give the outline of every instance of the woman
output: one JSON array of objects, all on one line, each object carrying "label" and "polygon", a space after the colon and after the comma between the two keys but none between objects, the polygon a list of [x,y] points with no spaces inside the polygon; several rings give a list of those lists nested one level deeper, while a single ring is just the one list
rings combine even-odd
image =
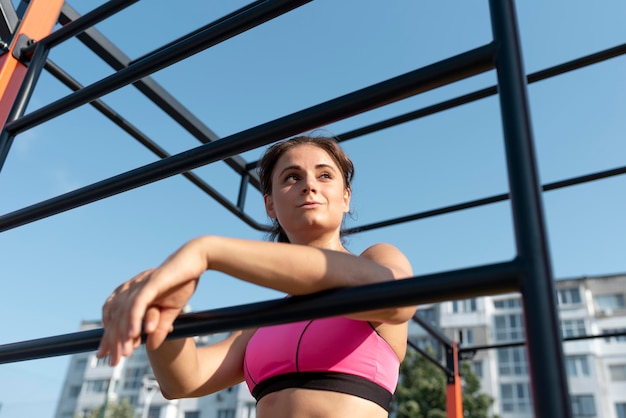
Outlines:
[{"label": "woman", "polygon": [[260,163],[260,176],[267,214],[274,222],[273,242],[251,241],[214,236],[196,238],[184,245],[157,268],[143,272],[117,288],[103,306],[103,322],[105,330],[98,353],[100,357],[109,356],[112,366],[140,345],[142,322],[147,335],[146,346],[154,373],[166,398],[199,397],[238,384],[245,379],[257,401],[257,417],[387,417],[391,396],[397,383],[399,363],[405,356],[408,321],[416,310],[411,307],[384,309],[339,317],[240,331],[214,345],[197,348],[192,338],[164,341],[174,321],[192,295],[201,274],[207,270],[217,270],[245,281],[295,295],[309,294],[332,288],[360,285],[411,277],[413,272],[407,259],[399,250],[388,244],[373,245],[357,256],[344,249],[341,238],[342,219],[349,210],[353,164],[333,139],[303,136],[278,143],[269,148]]}]

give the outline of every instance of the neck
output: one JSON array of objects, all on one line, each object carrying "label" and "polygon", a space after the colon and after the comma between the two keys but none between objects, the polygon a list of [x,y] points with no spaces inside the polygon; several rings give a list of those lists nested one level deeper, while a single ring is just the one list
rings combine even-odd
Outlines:
[{"label": "neck", "polygon": [[336,233],[331,236],[326,236],[326,235],[314,237],[295,237],[289,236],[290,242],[294,244],[312,246],[318,248],[326,249],[336,251],[344,252],[348,252],[343,246],[339,237]]}]

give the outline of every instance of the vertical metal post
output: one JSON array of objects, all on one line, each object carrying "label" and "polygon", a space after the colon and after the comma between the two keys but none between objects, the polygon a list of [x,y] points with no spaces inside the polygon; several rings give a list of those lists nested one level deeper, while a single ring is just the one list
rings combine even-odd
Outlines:
[{"label": "vertical metal post", "polygon": [[537,170],[534,152],[527,98],[525,75],[523,69],[515,12],[512,0],[490,0],[491,17],[494,40],[499,47],[495,57],[509,176],[511,200],[519,262],[524,268],[521,289],[523,297],[527,346],[530,364],[531,386],[536,417],[571,418],[571,411],[555,297],[555,292],[546,237]]},{"label": "vertical metal post", "polygon": [[461,380],[459,370],[458,344],[455,340],[451,346],[447,348],[446,358],[447,368],[454,372],[447,377],[446,392],[446,414],[447,418],[463,418],[464,416],[463,412],[462,395]]},{"label": "vertical metal post", "polygon": [[[38,44],[35,49],[31,59],[31,63],[27,71],[22,80],[22,83],[13,103],[12,107],[5,121],[10,122],[22,116],[26,109],[40,75],[45,65],[49,50],[46,45]],[[15,136],[12,132],[10,132],[5,128],[0,133],[0,171],[1,171]]]},{"label": "vertical metal post", "polygon": [[245,201],[246,199],[248,184],[249,186],[250,176],[249,172],[245,172],[241,177],[240,187],[238,197],[237,203],[237,207],[240,211],[244,212]]}]

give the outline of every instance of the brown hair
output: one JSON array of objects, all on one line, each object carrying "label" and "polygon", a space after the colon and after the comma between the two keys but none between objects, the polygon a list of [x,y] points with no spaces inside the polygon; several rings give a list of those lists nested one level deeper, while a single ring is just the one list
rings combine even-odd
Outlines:
[{"label": "brown hair", "polygon": [[[272,191],[272,177],[273,171],[277,162],[284,153],[293,148],[303,145],[312,145],[320,148],[327,152],[337,165],[342,174],[345,189],[351,189],[351,184],[354,173],[354,166],[347,154],[343,151],[334,138],[325,136],[316,137],[304,135],[291,138],[287,140],[279,142],[269,147],[262,158],[259,163],[258,171],[261,185],[261,193],[270,195]],[[269,233],[269,238],[271,241],[284,242],[290,242],[287,236],[277,219],[272,219],[272,227]]]}]

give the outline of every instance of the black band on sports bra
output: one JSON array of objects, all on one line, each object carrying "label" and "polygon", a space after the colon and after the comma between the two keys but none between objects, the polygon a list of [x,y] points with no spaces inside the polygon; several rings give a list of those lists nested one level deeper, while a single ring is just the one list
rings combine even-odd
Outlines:
[{"label": "black band on sports bra", "polygon": [[274,376],[257,384],[252,391],[252,395],[258,402],[263,396],[283,389],[292,388],[298,388],[330,391],[335,392],[348,394],[369,400],[379,405],[389,412],[392,395],[388,390],[369,380],[362,377],[348,374],[333,372],[297,372]]}]

